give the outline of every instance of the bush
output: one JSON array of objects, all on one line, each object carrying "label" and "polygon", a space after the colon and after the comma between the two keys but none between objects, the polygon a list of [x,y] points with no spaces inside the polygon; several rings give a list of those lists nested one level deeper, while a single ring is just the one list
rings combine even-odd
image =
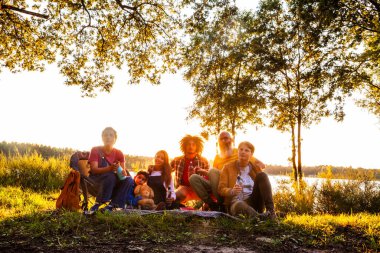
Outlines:
[{"label": "bush", "polygon": [[18,186],[36,191],[45,191],[58,190],[63,184],[69,172],[69,165],[68,157],[60,158],[53,158],[53,157],[46,159],[36,153],[31,154],[19,155],[8,157],[0,153],[0,185],[5,186]]},{"label": "bush", "polygon": [[380,190],[378,185],[375,181],[371,181],[366,178],[362,178],[359,180],[355,180],[333,181],[329,179],[325,181],[318,187],[314,185],[309,186],[304,182],[302,182],[299,188],[289,180],[284,180],[279,182],[278,190],[276,192],[273,197],[275,205],[277,211],[288,213],[304,214],[319,213],[339,214],[342,213],[356,213],[363,212],[376,213],[380,212]]},{"label": "bush", "polygon": [[316,191],[316,185],[308,186],[303,180],[299,188],[295,183],[291,183],[290,180],[284,180],[279,182],[278,190],[276,192],[273,196],[276,210],[281,212],[288,213],[298,213],[296,214],[313,213],[314,211],[314,206]]},{"label": "bush", "polygon": [[364,179],[359,180],[352,180],[332,182],[331,180],[326,180],[321,186],[318,192],[317,199],[316,208],[318,212],[335,214],[340,213],[353,213],[364,212],[364,211],[373,213],[380,212],[380,191],[375,182]]}]

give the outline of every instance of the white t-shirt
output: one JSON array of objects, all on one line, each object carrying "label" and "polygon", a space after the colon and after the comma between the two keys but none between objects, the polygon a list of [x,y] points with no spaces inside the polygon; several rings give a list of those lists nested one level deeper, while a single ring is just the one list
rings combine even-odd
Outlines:
[{"label": "white t-shirt", "polygon": [[[242,169],[240,169],[240,179],[242,183],[243,187],[243,195],[241,200],[245,200],[248,199],[250,195],[251,195],[253,190],[254,182],[250,176],[249,174],[251,170],[251,169],[248,165]],[[239,195],[234,197],[232,201],[233,202],[235,202],[237,199],[238,201],[240,197]]]},{"label": "white t-shirt", "polygon": [[[171,178],[170,185],[169,184],[170,188],[171,195],[176,201],[176,196],[175,191],[173,178]],[[150,175],[151,176],[161,176],[162,174],[162,172],[160,171],[152,171]],[[164,186],[164,187],[168,189],[168,187],[167,187],[165,182],[163,182]]]}]

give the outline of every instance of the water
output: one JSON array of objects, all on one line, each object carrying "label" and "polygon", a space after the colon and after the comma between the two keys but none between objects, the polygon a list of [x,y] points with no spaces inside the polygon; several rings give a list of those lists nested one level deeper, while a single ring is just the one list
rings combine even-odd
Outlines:
[{"label": "water", "polygon": [[[285,180],[288,182],[290,181],[290,177],[289,176],[285,176],[269,175],[269,179],[271,183],[273,193],[274,192],[276,192],[281,181]],[[312,185],[315,184],[317,188],[318,189],[323,182],[327,180],[328,179],[323,178],[305,177],[303,179],[308,185]],[[346,182],[351,181],[348,179],[331,179],[332,182]],[[380,188],[380,181],[372,181],[376,183]]]}]

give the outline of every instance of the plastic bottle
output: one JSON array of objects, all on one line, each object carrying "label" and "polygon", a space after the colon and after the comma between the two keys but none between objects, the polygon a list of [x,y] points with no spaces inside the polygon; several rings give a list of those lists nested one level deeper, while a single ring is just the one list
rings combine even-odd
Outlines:
[{"label": "plastic bottle", "polygon": [[[172,195],[171,188],[169,185],[167,192],[167,199],[173,198],[172,197]],[[167,206],[171,206],[171,202],[170,204],[167,204]]]},{"label": "plastic bottle", "polygon": [[241,177],[240,176],[239,174],[237,177],[236,183],[238,186],[239,184],[242,190],[237,196],[237,200],[238,200],[242,201],[243,199],[243,181]]},{"label": "plastic bottle", "polygon": [[189,173],[191,170],[192,172],[194,168],[193,163],[191,160],[189,163]]},{"label": "plastic bottle", "polygon": [[125,177],[127,176],[123,175],[123,169],[120,165],[117,169],[117,175],[120,181],[121,180],[125,180],[127,178]]}]

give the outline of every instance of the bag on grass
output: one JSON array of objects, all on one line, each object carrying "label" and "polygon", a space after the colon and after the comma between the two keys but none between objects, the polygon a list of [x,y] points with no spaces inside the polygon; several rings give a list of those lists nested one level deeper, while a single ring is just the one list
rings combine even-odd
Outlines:
[{"label": "bag on grass", "polygon": [[76,211],[80,209],[80,204],[79,206],[80,198],[80,174],[79,172],[75,170],[71,170],[70,173],[67,178],[59,196],[56,202],[56,208],[59,209],[63,208],[64,209],[72,211]]}]

